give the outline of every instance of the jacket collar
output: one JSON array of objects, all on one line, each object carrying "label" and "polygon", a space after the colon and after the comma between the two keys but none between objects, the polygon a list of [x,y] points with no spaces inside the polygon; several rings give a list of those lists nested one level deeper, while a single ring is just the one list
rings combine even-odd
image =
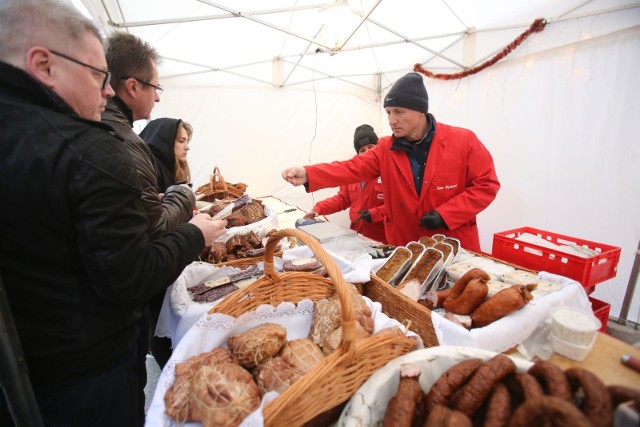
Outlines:
[{"label": "jacket collar", "polygon": [[133,128],[133,113],[131,108],[129,108],[123,100],[116,95],[108,100],[106,109],[110,112],[115,116],[125,120],[129,123],[129,127]]},{"label": "jacket collar", "polygon": [[5,62],[0,61],[0,90],[4,93],[11,95],[13,97],[22,99],[27,102],[36,104],[68,116],[74,116],[79,117],[69,104],[66,103],[60,96],[23,70]]},{"label": "jacket collar", "polygon": [[429,126],[426,133],[420,141],[416,142],[411,142],[407,140],[403,137],[398,137],[392,136],[392,141],[391,150],[414,151],[414,147],[419,144],[423,144],[425,140],[431,141],[436,130],[436,121],[432,114],[427,113],[427,117],[429,121]]},{"label": "jacket collar", "polygon": [[5,62],[0,61],[0,94],[9,96],[12,98],[50,110],[60,114],[104,129],[114,136],[115,132],[112,127],[104,123],[80,117],[74,109],[67,103],[60,96],[23,70]]}]

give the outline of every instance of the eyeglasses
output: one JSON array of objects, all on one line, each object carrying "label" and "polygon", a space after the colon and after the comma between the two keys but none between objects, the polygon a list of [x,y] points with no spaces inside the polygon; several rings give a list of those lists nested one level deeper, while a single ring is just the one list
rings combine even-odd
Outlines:
[{"label": "eyeglasses", "polygon": [[163,93],[164,89],[161,85],[155,85],[151,83],[135,77],[122,77],[120,78],[125,80],[131,78],[132,78],[141,83],[144,85],[151,87],[160,95]]},{"label": "eyeglasses", "polygon": [[105,90],[110,81],[111,77],[111,73],[107,70],[106,71],[90,65],[80,61],[61,53],[54,50],[49,49],[50,52],[55,55],[63,58],[67,60],[83,66],[88,68],[94,71],[104,74],[105,76],[101,86],[101,90]]}]

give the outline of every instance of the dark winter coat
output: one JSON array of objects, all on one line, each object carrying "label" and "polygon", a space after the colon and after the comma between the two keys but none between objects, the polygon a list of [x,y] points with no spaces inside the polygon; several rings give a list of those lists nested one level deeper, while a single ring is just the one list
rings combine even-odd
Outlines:
[{"label": "dark winter coat", "polygon": [[147,232],[150,224],[141,202],[141,192],[135,167],[122,141],[108,125],[79,118],[63,100],[23,71],[0,61],[0,193],[3,199],[0,214],[0,272],[33,384],[36,389],[54,388],[96,373],[110,366],[135,345],[137,326],[136,308],[173,282],[184,268],[197,256],[204,246],[203,234],[192,224],[182,224],[160,241],[150,242]]}]

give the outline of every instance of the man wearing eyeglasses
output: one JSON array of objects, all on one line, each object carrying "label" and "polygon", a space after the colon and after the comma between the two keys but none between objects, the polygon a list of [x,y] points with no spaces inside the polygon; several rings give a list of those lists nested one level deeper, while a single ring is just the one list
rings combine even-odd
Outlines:
[{"label": "man wearing eyeglasses", "polygon": [[150,237],[155,238],[160,237],[191,218],[195,204],[195,196],[188,186],[175,185],[166,189],[158,188],[154,159],[149,147],[132,129],[134,121],[149,119],[155,103],[160,101],[160,95],[163,90],[159,83],[157,63],[160,58],[158,53],[152,46],[135,36],[127,33],[115,33],[106,40],[106,56],[111,76],[111,85],[116,94],[108,101],[106,109],[102,114],[102,121],[112,126],[124,139],[137,167],[142,191],[142,201],[150,221]]},{"label": "man wearing eyeglasses", "polygon": [[[149,234],[152,240],[159,238],[191,218],[195,205],[195,193],[186,185],[173,185],[167,188],[159,188],[154,157],[149,147],[132,129],[134,121],[149,119],[155,103],[160,101],[160,95],[163,90],[159,83],[157,63],[160,59],[158,52],[146,42],[131,34],[120,32],[111,35],[106,42],[106,58],[111,74],[111,84],[116,94],[108,101],[106,110],[102,113],[102,121],[112,126],[125,139],[125,144],[138,170],[138,176],[142,193],[142,202],[150,222]],[[156,325],[164,298],[164,289],[150,300],[148,306],[142,307],[143,315],[140,328],[141,332],[139,356],[140,371],[140,394],[143,399],[146,380],[146,356],[149,350],[166,353],[171,351],[170,339],[154,337]]]},{"label": "man wearing eyeglasses", "polygon": [[[33,387],[40,415],[47,426],[139,426],[145,421],[140,412],[137,369],[138,307],[171,284],[188,264],[208,245],[225,232],[226,221],[213,221],[209,215],[200,214],[156,242],[148,238],[149,221],[141,203],[137,171],[122,141],[109,126],[99,121],[108,96],[113,95],[99,28],[71,6],[58,0],[1,0],[0,5],[0,193],[3,197],[0,212],[0,273],[2,314],[7,301],[24,356],[16,359],[27,363],[29,382],[16,375],[5,384],[6,370],[1,368],[4,393],[0,391],[0,426],[13,426],[11,413],[28,395],[12,391],[15,384]],[[8,366],[6,339],[2,338],[0,368]],[[21,425],[37,425],[22,418],[14,420]]]}]

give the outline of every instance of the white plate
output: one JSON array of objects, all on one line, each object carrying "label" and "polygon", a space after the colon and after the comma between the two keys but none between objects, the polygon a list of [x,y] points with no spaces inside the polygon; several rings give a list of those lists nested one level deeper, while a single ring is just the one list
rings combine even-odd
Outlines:
[{"label": "white plate", "polygon": [[[498,353],[469,347],[440,346],[414,351],[389,362],[368,379],[355,393],[345,407],[337,425],[343,427],[382,426],[383,419],[389,400],[395,395],[399,382],[400,377],[399,372],[402,364],[411,363],[418,365],[421,370],[420,383],[424,391],[428,392],[437,379],[449,368],[460,361],[472,358],[479,358],[486,361]],[[512,358],[518,371],[527,371],[533,363],[524,359]]]}]

